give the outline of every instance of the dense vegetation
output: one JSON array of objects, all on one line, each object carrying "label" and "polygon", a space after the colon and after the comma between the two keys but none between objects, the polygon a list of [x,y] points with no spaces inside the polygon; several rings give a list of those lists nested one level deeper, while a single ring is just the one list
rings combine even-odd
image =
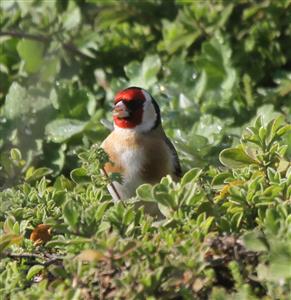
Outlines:
[{"label": "dense vegetation", "polygon": [[[2,0],[0,16],[0,231],[0,299],[266,299],[290,299],[291,289],[291,55],[291,1],[284,0],[185,1],[181,0],[113,1],[91,0],[25,0]],[[141,86],[150,91],[161,107],[165,130],[177,148],[185,175],[178,184],[167,177],[155,186],[145,184],[138,188],[136,197],[124,202],[114,203],[105,187],[113,179],[102,176],[99,171],[109,157],[97,147],[110,131],[112,101],[115,92],[131,85]],[[144,212],[144,203],[157,203],[164,218],[158,219]]]}]

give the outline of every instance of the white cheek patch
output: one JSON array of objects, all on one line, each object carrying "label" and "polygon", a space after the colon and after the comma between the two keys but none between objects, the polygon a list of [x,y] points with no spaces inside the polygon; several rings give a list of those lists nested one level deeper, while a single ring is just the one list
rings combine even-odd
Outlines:
[{"label": "white cheek patch", "polygon": [[151,130],[154,126],[157,118],[157,114],[153,104],[152,101],[151,97],[146,91],[142,90],[142,92],[146,100],[145,100],[143,108],[143,112],[142,121],[135,129],[140,132],[145,132]]}]

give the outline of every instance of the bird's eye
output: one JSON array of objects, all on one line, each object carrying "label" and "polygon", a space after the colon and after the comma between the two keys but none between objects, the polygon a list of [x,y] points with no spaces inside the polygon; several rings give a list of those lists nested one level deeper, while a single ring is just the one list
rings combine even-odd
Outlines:
[{"label": "bird's eye", "polygon": [[141,107],[144,101],[145,100],[140,99],[136,99],[132,101],[127,101],[123,103],[127,106],[127,107],[129,110],[133,110],[132,111],[137,109]]}]

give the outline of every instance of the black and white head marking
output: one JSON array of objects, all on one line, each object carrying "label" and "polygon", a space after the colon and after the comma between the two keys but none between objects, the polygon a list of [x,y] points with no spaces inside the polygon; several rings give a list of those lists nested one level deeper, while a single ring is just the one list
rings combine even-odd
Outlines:
[{"label": "black and white head marking", "polygon": [[137,130],[143,132],[147,132],[152,130],[156,128],[161,122],[160,110],[158,105],[156,102],[148,92],[142,89],[142,92],[145,98],[145,101],[143,105],[143,115],[141,124],[136,127]]}]

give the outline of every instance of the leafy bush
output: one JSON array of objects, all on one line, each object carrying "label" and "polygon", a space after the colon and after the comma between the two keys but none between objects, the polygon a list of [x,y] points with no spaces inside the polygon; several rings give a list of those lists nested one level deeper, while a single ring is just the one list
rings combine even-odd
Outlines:
[{"label": "leafy bush", "polygon": [[[291,292],[291,242],[290,237],[291,221],[291,128],[290,123],[291,93],[290,48],[291,40],[291,1],[217,1],[204,3],[179,1],[101,1],[97,0],[65,1],[24,1],[13,0],[1,2],[0,59],[0,232],[0,292],[4,299],[214,299],[238,298],[243,299],[288,299]],[[105,186],[120,178],[117,173],[108,178],[99,172],[109,157],[97,147],[112,127],[110,109],[114,92],[130,85],[137,85],[148,89],[157,100],[161,108],[164,128],[176,145],[184,171],[184,177],[177,183],[167,176],[154,186],[145,183],[137,189],[137,196],[124,202],[114,203]],[[148,213],[154,205],[160,209],[159,217]]]}]

